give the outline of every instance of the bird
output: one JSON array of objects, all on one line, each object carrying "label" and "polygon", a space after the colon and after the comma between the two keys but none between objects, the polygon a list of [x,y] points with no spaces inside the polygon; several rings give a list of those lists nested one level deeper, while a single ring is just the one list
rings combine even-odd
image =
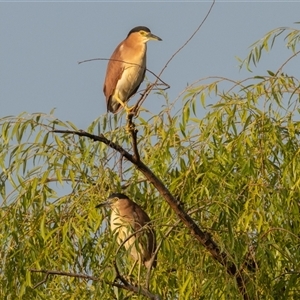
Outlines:
[{"label": "bird", "polygon": [[96,206],[97,207],[107,206],[111,207],[112,211],[110,219],[110,223],[111,231],[116,235],[116,239],[119,245],[124,244],[126,250],[128,250],[135,261],[135,263],[130,272],[132,271],[137,261],[142,262],[149,271],[152,267],[156,267],[157,262],[156,255],[152,262],[152,259],[155,254],[156,246],[156,235],[149,217],[145,211],[136,203],[123,193],[113,193],[108,197],[107,201],[103,202]]},{"label": "bird", "polygon": [[162,41],[161,38],[151,33],[150,28],[143,26],[138,26],[130,30],[127,36],[116,48],[110,58],[107,66],[105,79],[103,89],[104,94],[106,98],[107,110],[115,114],[122,110],[124,108],[128,114],[131,109],[127,107],[127,103],[131,97],[136,93],[145,76],[146,68],[146,57],[147,47],[146,43],[150,40]]}]

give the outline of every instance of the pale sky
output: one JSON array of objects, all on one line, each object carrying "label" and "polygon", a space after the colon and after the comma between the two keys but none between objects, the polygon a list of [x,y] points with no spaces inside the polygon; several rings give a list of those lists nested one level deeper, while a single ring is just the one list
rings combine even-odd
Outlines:
[{"label": "pale sky", "polygon": [[[167,1],[163,2],[59,2],[11,2],[0,2],[0,79],[1,117],[20,114],[25,111],[29,113],[40,112],[49,113],[51,109],[56,108],[54,115],[64,121],[70,121],[82,129],[86,129],[91,122],[102,114],[106,113],[106,106],[102,90],[107,61],[95,61],[78,65],[78,61],[95,58],[109,58],[114,49],[133,27],[141,25],[149,27],[154,34],[162,38],[162,42],[149,41],[148,46],[148,59],[147,68],[158,74],[169,58],[192,34],[204,18],[211,4],[209,1],[186,2]],[[300,20],[300,1],[289,2],[251,1],[217,1],[208,19],[194,38],[174,59],[163,74],[161,78],[172,87],[167,91],[170,101],[174,101],[187,85],[201,78],[215,75],[229,77],[237,80],[251,75],[244,71],[240,71],[235,56],[245,58],[252,43],[259,39],[267,32],[277,27],[288,26],[300,29],[300,25],[294,23]],[[264,55],[262,64],[254,71],[252,75],[264,75],[266,69],[276,71],[290,54],[280,43],[270,54]],[[158,112],[161,108],[161,98],[153,93],[144,104],[147,109]],[[298,58],[286,69],[299,78],[300,66]]]}]

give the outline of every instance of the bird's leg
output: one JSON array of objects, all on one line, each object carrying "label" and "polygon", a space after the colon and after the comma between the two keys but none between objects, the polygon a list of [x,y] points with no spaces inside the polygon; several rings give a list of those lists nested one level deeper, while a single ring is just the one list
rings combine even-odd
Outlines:
[{"label": "bird's leg", "polygon": [[131,269],[130,270],[130,271],[128,275],[129,278],[134,269],[136,265],[137,261],[136,259]]},{"label": "bird's leg", "polygon": [[132,123],[132,119],[135,114],[132,110],[134,110],[135,106],[129,107],[128,108],[127,104],[122,101],[118,95],[116,95],[115,94],[114,99],[121,104],[121,106],[125,109],[127,116],[127,120],[126,131],[130,132],[130,131],[135,129],[135,126],[133,122]]},{"label": "bird's leg", "polygon": [[126,103],[125,103],[120,99],[119,95],[114,95],[114,99],[120,104],[121,104],[121,105],[125,110],[127,114],[127,115],[131,113],[131,111],[134,107],[135,106],[129,107],[128,107]]}]

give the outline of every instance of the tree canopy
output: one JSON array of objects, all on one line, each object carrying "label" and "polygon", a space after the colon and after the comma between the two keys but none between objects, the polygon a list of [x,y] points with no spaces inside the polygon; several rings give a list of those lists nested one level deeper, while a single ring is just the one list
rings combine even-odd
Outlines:
[{"label": "tree canopy", "polygon": [[[104,115],[95,120],[83,132],[73,122],[57,120],[54,110],[48,114],[23,113],[18,116],[1,117],[0,122],[0,190],[1,196],[0,265],[0,299],[298,299],[300,295],[300,197],[299,89],[300,79],[294,74],[287,74],[285,68],[295,60],[298,53],[300,31],[292,28],[278,28],[268,33],[251,47],[248,57],[240,61],[241,67],[253,72],[266,51],[271,51],[279,37],[284,35],[290,57],[271,70],[240,80],[218,77],[204,78],[187,87],[182,96],[175,101],[181,101],[181,108],[177,113],[172,110],[174,104],[164,90],[158,93],[164,107],[158,115],[145,112],[129,120],[131,124],[129,131],[125,129],[125,113],[117,116]],[[142,206],[153,222],[158,242],[158,266],[151,274],[149,290],[145,287],[146,272],[143,268],[139,282],[136,268],[130,278],[126,278],[133,261],[123,248],[118,246],[107,224],[109,211],[96,209],[96,205],[105,200],[113,192],[122,192]],[[200,109],[206,112],[203,118],[198,117]]]}]

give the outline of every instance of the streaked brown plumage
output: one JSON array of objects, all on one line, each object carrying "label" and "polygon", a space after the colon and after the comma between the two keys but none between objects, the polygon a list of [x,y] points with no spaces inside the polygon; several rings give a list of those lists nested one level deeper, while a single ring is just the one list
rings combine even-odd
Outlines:
[{"label": "streaked brown plumage", "polygon": [[[132,235],[124,244],[125,248],[129,251],[132,257],[137,261],[140,259],[143,264],[149,269],[151,267],[150,261],[156,249],[156,236],[149,217],[143,209],[136,203],[129,199],[126,195],[119,193],[115,193],[110,195],[107,201],[98,205],[97,207],[108,205],[111,207],[112,211],[110,221],[111,230],[117,235],[117,242],[121,245],[128,237]],[[156,267],[156,256],[151,266],[155,267]],[[136,234],[132,234],[136,232]]]},{"label": "streaked brown plumage", "polygon": [[137,91],[145,76],[146,66],[146,54],[147,48],[146,43],[150,40],[156,40],[161,41],[160,38],[152,34],[149,28],[143,26],[139,26],[132,29],[128,34],[127,38],[119,44],[113,53],[108,63],[103,91],[106,98],[107,110],[115,114],[119,112],[124,107],[127,111],[131,111],[126,106],[126,104],[129,100]]}]

